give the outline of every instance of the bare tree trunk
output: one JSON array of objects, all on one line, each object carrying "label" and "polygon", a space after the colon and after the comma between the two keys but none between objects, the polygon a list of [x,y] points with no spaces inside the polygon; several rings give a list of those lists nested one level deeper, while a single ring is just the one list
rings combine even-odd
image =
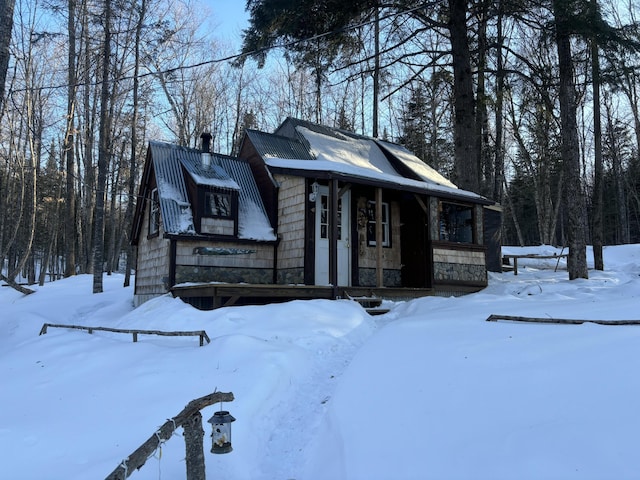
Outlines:
[{"label": "bare tree trunk", "polygon": [[493,184],[493,172],[492,163],[489,158],[486,151],[487,149],[488,139],[486,135],[488,130],[488,120],[487,105],[488,99],[486,93],[486,76],[487,34],[488,0],[482,0],[480,3],[479,22],[477,38],[478,45],[477,60],[476,101],[476,108],[475,129],[474,138],[478,164],[477,168],[479,179],[479,192],[486,194],[490,189]]},{"label": "bare tree trunk", "polygon": [[65,207],[65,240],[64,244],[65,260],[65,277],[75,275],[76,255],[75,208],[75,191],[74,187],[75,177],[75,104],[77,75],[75,66],[76,58],[76,35],[75,30],[76,0],[68,0],[68,36],[69,40],[68,51],[68,65],[67,114],[67,125],[64,143],[64,151],[66,159],[66,184]]},{"label": "bare tree trunk", "polygon": [[81,244],[83,265],[82,272],[93,273],[92,256],[93,237],[92,232],[94,224],[95,194],[96,189],[94,158],[93,154],[95,138],[94,134],[96,101],[92,102],[90,87],[94,73],[92,67],[90,51],[91,46],[90,29],[90,21],[87,2],[83,2],[83,24],[85,52],[84,73],[83,71],[85,84],[83,100],[84,114],[84,161],[83,202],[82,209],[82,218],[77,219],[80,223],[77,234],[82,238]]},{"label": "bare tree trunk", "polygon": [[519,245],[523,247],[525,244],[520,225],[510,196],[508,191],[508,187],[505,180],[504,193],[504,197],[509,207],[516,230],[516,232],[518,239]]},{"label": "bare tree trunk", "polygon": [[619,152],[619,143],[617,139],[613,122],[612,113],[610,110],[610,103],[605,100],[605,108],[607,116],[608,133],[607,135],[610,145],[610,152],[614,180],[615,194],[615,202],[617,218],[615,242],[625,244],[630,242],[630,235],[627,208],[627,202],[625,192],[625,182],[622,176],[622,171],[621,160]]},{"label": "bare tree trunk", "polygon": [[[594,265],[596,270],[604,270],[603,253],[604,234],[603,215],[603,169],[602,146],[601,116],[600,103],[600,78],[599,49],[595,35],[591,40],[592,72],[593,107],[594,137],[594,188],[592,204],[593,226],[592,240],[593,246]],[[592,13],[595,19],[597,5],[596,0],[591,0]]]},{"label": "bare tree trunk", "polygon": [[503,56],[503,44],[504,40],[503,29],[503,0],[498,0],[497,37],[497,63],[496,82],[495,133],[496,137],[494,169],[494,179],[493,198],[496,202],[501,203],[503,199],[504,167],[503,132],[504,79]]},{"label": "bare tree trunk", "polygon": [[449,28],[452,51],[454,82],[453,86],[454,94],[454,140],[456,183],[461,188],[475,192],[479,191],[479,177],[478,173],[479,153],[475,151],[474,131],[476,114],[475,109],[469,43],[467,35],[467,0],[449,0]]},{"label": "bare tree trunk", "polygon": [[8,69],[10,53],[9,49],[11,41],[13,24],[13,16],[15,0],[0,0],[0,110],[2,110],[4,102],[5,88],[6,78]]},{"label": "bare tree trunk", "polygon": [[[57,244],[57,237],[58,235],[60,202],[56,201],[55,205],[53,218],[51,222],[50,235],[50,240],[47,247],[47,250],[42,261],[41,270],[39,277],[39,285],[43,286],[46,280],[46,271],[51,263],[52,256]],[[60,179],[57,186],[56,200],[62,199],[62,180]],[[51,279],[53,280],[54,276],[52,271]]]},{"label": "bare tree trunk", "polygon": [[[131,132],[131,143],[127,209],[125,213],[124,226],[130,227],[133,216],[135,197],[136,175],[136,161],[138,140],[137,135],[139,108],[139,100],[138,96],[139,86],[139,78],[140,56],[141,35],[146,15],[147,0],[141,0],[138,22],[136,26],[135,43],[135,57],[132,100],[133,106]],[[127,255],[127,262],[124,283],[124,288],[130,285],[131,270],[133,269],[134,247],[131,243],[129,236],[127,235],[128,240]]]},{"label": "bare tree trunk", "polygon": [[373,83],[373,100],[372,123],[372,138],[378,138],[379,114],[379,93],[380,85],[379,87],[380,79],[380,31],[379,18],[380,8],[377,2],[374,7],[375,11],[374,34],[374,60]]},{"label": "bare tree trunk", "polygon": [[111,47],[111,0],[105,0],[104,28],[105,34],[104,39],[102,65],[102,77],[100,115],[100,131],[98,161],[98,177],[96,195],[96,209],[93,240],[93,293],[103,293],[104,227],[106,184],[109,156],[109,134],[110,130],[109,121],[109,82]]},{"label": "bare tree trunk", "polygon": [[561,118],[562,156],[564,169],[565,187],[564,203],[567,214],[568,228],[567,236],[569,249],[568,264],[569,276],[571,280],[579,278],[588,278],[588,272],[586,256],[586,218],[584,195],[581,179],[578,136],[576,116],[576,99],[570,37],[570,23],[571,19],[566,4],[563,0],[553,0],[555,20],[556,38],[560,84],[559,94]]}]

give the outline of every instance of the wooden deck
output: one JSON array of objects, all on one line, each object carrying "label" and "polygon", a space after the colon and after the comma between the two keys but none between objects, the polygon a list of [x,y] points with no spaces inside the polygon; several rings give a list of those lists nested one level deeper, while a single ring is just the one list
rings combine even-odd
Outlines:
[{"label": "wooden deck", "polygon": [[375,296],[390,300],[406,300],[433,295],[435,290],[428,288],[401,288],[385,287],[381,288],[369,287],[342,287],[302,285],[242,284],[209,283],[205,284],[183,285],[174,286],[171,290],[173,296],[178,297],[200,309],[207,310],[234,305],[261,304],[276,302],[282,302],[297,299],[335,299],[359,296]]}]

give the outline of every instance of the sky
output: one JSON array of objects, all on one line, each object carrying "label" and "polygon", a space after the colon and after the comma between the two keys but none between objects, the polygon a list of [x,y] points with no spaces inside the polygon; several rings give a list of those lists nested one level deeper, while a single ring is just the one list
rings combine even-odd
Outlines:
[{"label": "sky", "polygon": [[248,26],[248,13],[244,10],[246,2],[243,0],[203,0],[205,4],[211,9],[212,16],[212,20],[216,26],[216,31],[221,37],[235,45],[239,48],[241,44],[241,31]]},{"label": "sky", "polygon": [[[84,275],[49,283],[27,296],[0,285],[0,461],[4,479],[82,480],[105,477],[170,418],[178,414],[190,401],[216,391],[234,393],[235,401],[203,409],[207,477],[234,480],[568,480],[639,479],[640,465],[637,442],[640,420],[636,410],[640,391],[640,326],[570,325],[485,321],[490,314],[581,319],[640,319],[640,245],[604,247],[605,271],[589,271],[590,278],[569,281],[564,260],[534,260],[521,260],[518,273],[490,274],[488,288],[462,297],[427,297],[405,302],[385,302],[388,314],[370,317],[356,302],[345,300],[316,300],[200,311],[166,294],[133,309],[133,288],[122,288],[123,275],[104,276],[104,293],[91,295],[92,276]],[[185,478],[184,443],[180,428],[130,479]],[[43,323],[157,330],[206,330],[212,342],[200,348],[197,337],[164,337],[142,334],[134,344],[131,335],[53,328],[39,336]],[[206,421],[220,408],[232,412],[232,453],[211,455],[210,425]],[[504,253],[557,253],[561,250],[544,246],[525,248],[504,247]]]}]

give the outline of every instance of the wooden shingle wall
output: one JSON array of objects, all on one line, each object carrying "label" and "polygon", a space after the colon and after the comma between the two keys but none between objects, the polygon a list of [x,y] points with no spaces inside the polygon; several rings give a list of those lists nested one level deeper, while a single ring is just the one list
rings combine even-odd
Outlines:
[{"label": "wooden shingle wall", "polygon": [[201,232],[205,234],[210,234],[232,236],[234,235],[234,231],[235,221],[217,218],[202,217],[201,222]]},{"label": "wooden shingle wall", "polygon": [[[400,230],[400,214],[398,202],[393,201],[390,205],[391,235],[391,245],[388,247],[383,247],[383,268],[388,269],[401,269]],[[376,268],[376,262],[377,250],[375,245],[371,246],[368,245],[366,228],[367,228],[367,219],[358,217],[358,266],[366,268]],[[366,209],[367,197],[359,197],[357,201],[357,211],[360,212]]]},{"label": "wooden shingle wall", "polygon": [[142,227],[142,232],[139,239],[138,250],[137,266],[135,278],[135,286],[134,303],[137,306],[154,297],[165,294],[168,290],[169,255],[170,241],[166,239],[162,238],[163,230],[162,225],[160,228],[160,235],[149,238],[147,234],[149,222],[149,208],[146,207]]},{"label": "wooden shingle wall", "polygon": [[[289,271],[298,272],[300,276],[304,267],[305,227],[305,210],[310,207],[305,191],[305,178],[283,175],[276,175],[275,179],[279,183],[278,218],[278,233],[280,240],[278,251],[278,261],[277,270],[282,271]],[[303,278],[291,279],[288,283],[303,283]]]}]

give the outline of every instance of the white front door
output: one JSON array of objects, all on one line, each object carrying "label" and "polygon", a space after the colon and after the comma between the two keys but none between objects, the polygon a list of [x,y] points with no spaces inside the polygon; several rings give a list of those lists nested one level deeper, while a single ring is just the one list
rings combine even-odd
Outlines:
[{"label": "white front door", "polygon": [[[320,186],[316,198],[316,218],[315,227],[316,233],[315,246],[315,285],[329,285],[329,248],[330,232],[329,189],[325,186]],[[338,248],[338,284],[342,286],[349,286],[351,273],[350,236],[350,192],[346,191],[338,200]]]}]

